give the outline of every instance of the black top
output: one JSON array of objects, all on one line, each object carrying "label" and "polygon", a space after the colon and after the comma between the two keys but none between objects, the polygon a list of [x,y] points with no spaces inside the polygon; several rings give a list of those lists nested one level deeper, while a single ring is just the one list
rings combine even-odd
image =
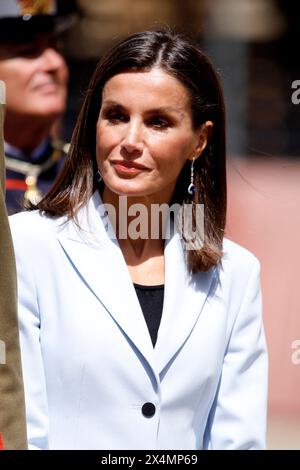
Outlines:
[{"label": "black top", "polygon": [[135,290],[143,312],[145,319],[146,323],[148,327],[152,342],[154,348],[156,343],[158,331],[162,315],[164,294],[164,285],[155,285],[147,286],[136,284],[134,284]]}]

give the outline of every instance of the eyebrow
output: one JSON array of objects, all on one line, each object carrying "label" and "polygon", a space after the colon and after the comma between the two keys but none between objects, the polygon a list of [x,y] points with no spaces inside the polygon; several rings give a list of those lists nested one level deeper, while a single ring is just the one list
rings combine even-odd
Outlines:
[{"label": "eyebrow", "polygon": [[[182,117],[184,113],[179,109],[174,108],[170,106],[160,106],[162,107],[157,107],[149,110],[145,113],[147,114],[160,113],[166,112],[175,113],[179,115]],[[103,100],[102,104],[106,107],[109,106],[121,108],[125,110],[126,110],[126,106],[124,106],[121,104],[112,100]]]}]

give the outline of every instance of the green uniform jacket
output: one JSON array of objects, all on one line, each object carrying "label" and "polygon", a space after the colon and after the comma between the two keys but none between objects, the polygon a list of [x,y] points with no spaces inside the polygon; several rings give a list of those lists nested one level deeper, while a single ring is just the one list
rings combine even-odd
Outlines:
[{"label": "green uniform jacket", "polygon": [[[15,262],[5,203],[4,174],[3,129],[3,120],[4,106],[0,100],[0,432],[2,436],[3,446],[5,450],[23,449],[27,449],[24,398],[20,354],[17,315],[17,302],[16,281]],[[2,82],[0,82],[0,99],[2,94]]]}]

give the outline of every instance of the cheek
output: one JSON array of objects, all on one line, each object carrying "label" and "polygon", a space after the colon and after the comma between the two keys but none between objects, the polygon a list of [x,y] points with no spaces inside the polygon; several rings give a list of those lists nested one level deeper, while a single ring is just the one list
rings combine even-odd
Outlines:
[{"label": "cheek", "polygon": [[14,77],[10,76],[7,77],[6,86],[6,99],[8,106],[15,106],[23,108],[23,107],[27,106],[31,103],[32,97],[28,91],[27,86],[27,82],[26,77],[23,73],[20,77],[19,73],[16,73]]},{"label": "cheek", "polygon": [[6,91],[7,95],[11,94],[12,96],[21,89],[24,88],[26,82],[27,82],[29,75],[27,72],[26,68],[22,67],[22,64],[7,64],[4,66],[0,67],[0,79],[6,83]]},{"label": "cheek", "polygon": [[111,152],[117,147],[120,141],[120,136],[118,131],[114,128],[109,128],[102,124],[97,124],[97,142],[96,140],[97,147],[97,155],[102,159],[106,158],[109,154]]},{"label": "cheek", "polygon": [[168,166],[172,172],[172,169],[177,170],[178,168],[182,168],[185,162],[192,152],[192,148],[191,139],[187,138],[186,134],[181,136],[175,135],[171,135],[156,141],[152,141],[153,154],[156,155],[157,159],[161,165]]},{"label": "cheek", "polygon": [[6,94],[8,106],[13,108],[20,109],[20,110],[30,108],[35,101],[35,97],[32,93],[31,86],[31,79],[35,69],[29,65],[27,61],[19,59],[6,66],[4,70],[0,70],[0,79],[3,79],[6,83]]},{"label": "cheek", "polygon": [[69,77],[69,74],[68,69],[65,62],[63,61],[61,66],[58,71],[58,75],[60,83],[64,86],[67,86],[68,81]]}]

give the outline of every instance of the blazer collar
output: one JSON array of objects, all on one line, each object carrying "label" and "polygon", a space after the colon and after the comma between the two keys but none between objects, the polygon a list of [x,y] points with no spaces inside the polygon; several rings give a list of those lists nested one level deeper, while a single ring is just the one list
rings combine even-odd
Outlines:
[{"label": "blazer collar", "polygon": [[162,318],[155,348],[153,348],[147,326],[127,267],[113,229],[106,214],[104,205],[97,191],[89,201],[88,205],[79,211],[78,217],[80,230],[73,221],[66,222],[60,230],[58,237],[60,244],[84,282],[123,331],[135,347],[144,357],[153,371],[158,381],[159,375],[186,341],[194,327],[205,303],[214,275],[215,270],[190,276],[186,267],[184,253],[179,234],[177,230],[165,244],[165,291]]}]

